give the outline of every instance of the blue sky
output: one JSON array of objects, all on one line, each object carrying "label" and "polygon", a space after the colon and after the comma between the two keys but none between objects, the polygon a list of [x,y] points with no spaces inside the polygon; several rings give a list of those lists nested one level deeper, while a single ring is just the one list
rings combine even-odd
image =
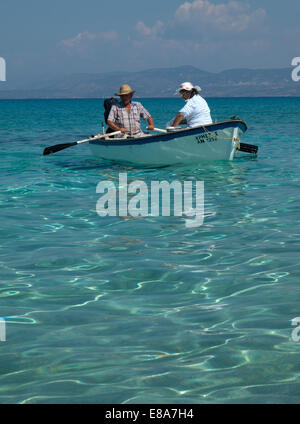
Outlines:
[{"label": "blue sky", "polygon": [[132,71],[160,67],[171,67],[185,65],[192,65],[204,70],[218,72],[226,69],[246,67],[255,68],[289,67],[293,57],[300,56],[300,0],[287,0],[283,2],[268,0],[231,1],[223,0],[153,0],[149,2],[138,0],[119,1],[79,0],[2,0],[0,11],[0,56],[7,61],[7,84],[43,78],[47,79],[78,72],[96,73],[116,71]]}]

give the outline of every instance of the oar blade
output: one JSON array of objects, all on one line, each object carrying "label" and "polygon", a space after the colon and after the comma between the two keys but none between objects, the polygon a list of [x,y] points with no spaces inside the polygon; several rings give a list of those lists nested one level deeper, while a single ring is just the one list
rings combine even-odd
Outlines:
[{"label": "oar blade", "polygon": [[239,150],[243,152],[251,153],[253,154],[257,154],[258,150],[258,146],[253,145],[244,143],[240,143],[240,145],[238,149]]},{"label": "oar blade", "polygon": [[48,155],[54,153],[55,153],[62,150],[75,145],[78,143],[76,142],[72,142],[74,143],[67,143],[55,145],[54,146],[46,147],[44,150],[43,155]]},{"label": "oar blade", "polygon": [[121,134],[121,131],[117,131],[109,134],[105,134],[103,135],[99,134],[95,136],[92,136],[86,139],[70,143],[58,144],[59,145],[50,146],[44,149],[43,155],[48,155],[62,150],[72,146],[93,140],[95,140],[113,136]]}]

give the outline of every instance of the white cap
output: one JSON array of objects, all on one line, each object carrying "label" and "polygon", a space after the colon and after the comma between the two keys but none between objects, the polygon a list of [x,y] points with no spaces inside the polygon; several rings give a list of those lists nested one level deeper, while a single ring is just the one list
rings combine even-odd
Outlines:
[{"label": "white cap", "polygon": [[175,93],[175,95],[180,93],[182,90],[191,91],[193,89],[194,89],[199,93],[201,90],[202,89],[198,86],[192,86],[194,85],[190,82],[183,82]]}]

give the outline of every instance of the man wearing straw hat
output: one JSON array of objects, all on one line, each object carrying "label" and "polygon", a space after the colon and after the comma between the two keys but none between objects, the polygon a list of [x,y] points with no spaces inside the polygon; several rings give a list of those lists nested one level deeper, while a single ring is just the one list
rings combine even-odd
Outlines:
[{"label": "man wearing straw hat", "polygon": [[143,106],[140,102],[132,102],[131,100],[135,92],[128,84],[123,84],[120,88],[120,92],[114,94],[122,99],[118,104],[112,106],[107,121],[107,123],[112,130],[116,131],[120,131],[124,134],[128,134],[131,136],[138,137],[144,134],[141,129],[140,122],[140,118],[142,118],[148,122],[147,130],[154,130],[154,124],[153,119],[147,110]]}]

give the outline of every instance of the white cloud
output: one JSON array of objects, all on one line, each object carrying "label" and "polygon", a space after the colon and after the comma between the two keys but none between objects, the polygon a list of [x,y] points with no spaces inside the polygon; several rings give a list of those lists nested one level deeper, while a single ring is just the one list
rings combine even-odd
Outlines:
[{"label": "white cloud", "polygon": [[228,3],[215,4],[208,0],[196,0],[192,2],[186,2],[179,6],[169,21],[165,22],[157,21],[153,27],[146,26],[144,22],[139,21],[135,28],[139,34],[145,37],[160,37],[164,39],[191,40],[198,43],[205,40],[215,40],[224,37],[230,38],[240,36],[247,37],[253,40],[253,34],[263,33],[265,28],[266,11],[261,8],[253,10],[247,2],[231,1]]},{"label": "white cloud", "polygon": [[73,56],[78,56],[96,62],[97,57],[105,56],[107,64],[114,68],[120,65],[128,69],[135,67],[139,69],[158,66],[176,66],[184,64],[191,64],[206,69],[218,69],[223,62],[223,67],[246,66],[251,65],[256,57],[264,57],[265,53],[269,48],[269,43],[266,37],[266,13],[264,9],[251,7],[247,1],[232,1],[215,5],[212,0],[197,0],[184,2],[170,15],[170,19],[165,22],[158,20],[152,25],[147,25],[140,19],[132,30],[119,35],[115,30],[105,32],[93,33],[86,31],[81,32],[72,38],[63,41],[59,44]]},{"label": "white cloud", "polygon": [[237,32],[245,31],[253,25],[257,26],[258,24],[263,22],[266,16],[266,13],[264,9],[258,9],[251,11],[250,5],[246,2],[231,1],[228,3],[214,4],[208,0],[196,0],[193,2],[186,2],[179,7],[175,13],[175,17],[174,22],[184,26],[188,25],[194,27],[196,31],[203,29],[207,30],[209,29],[220,32],[232,31]]},{"label": "white cloud", "polygon": [[218,61],[227,62],[234,47],[236,58],[229,66],[246,58],[248,59],[257,53],[259,55],[268,50],[269,42],[265,40],[266,30],[266,13],[264,9],[251,7],[248,2],[232,1],[226,3],[216,4],[208,0],[196,0],[192,2],[188,1],[180,5],[167,22],[158,21],[152,26],[147,26],[143,21],[139,21],[135,27],[136,31],[131,40],[134,48],[139,50],[156,51],[158,60],[162,64],[165,60],[171,64],[176,61],[176,56],[181,58],[181,63],[203,64],[208,59],[210,69],[212,63],[217,63]]},{"label": "white cloud", "polygon": [[145,36],[148,36],[155,37],[162,34],[163,32],[164,26],[165,26],[163,22],[159,21],[157,21],[155,25],[151,28],[147,27],[142,21],[139,21],[136,26],[135,29],[141,34]]},{"label": "white cloud", "polygon": [[108,42],[113,41],[118,39],[118,34],[116,31],[112,30],[112,31],[103,32],[99,33],[91,33],[87,31],[81,32],[74,37],[66,40],[62,40],[59,44],[63,46],[71,49],[76,48],[80,48],[91,43],[92,42],[97,41]]}]

